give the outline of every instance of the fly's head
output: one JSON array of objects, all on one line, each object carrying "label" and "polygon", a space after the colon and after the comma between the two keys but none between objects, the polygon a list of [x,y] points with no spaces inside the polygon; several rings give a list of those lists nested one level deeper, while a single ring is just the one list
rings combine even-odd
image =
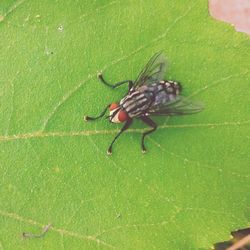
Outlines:
[{"label": "fly's head", "polygon": [[120,105],[117,103],[112,103],[109,108],[110,114],[109,116],[110,122],[115,123],[121,123],[126,121],[130,118],[129,117],[126,111],[122,109]]}]

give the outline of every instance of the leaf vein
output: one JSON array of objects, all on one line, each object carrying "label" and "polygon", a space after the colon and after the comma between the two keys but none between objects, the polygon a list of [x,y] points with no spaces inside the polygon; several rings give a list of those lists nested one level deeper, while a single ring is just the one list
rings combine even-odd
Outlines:
[{"label": "leaf vein", "polygon": [[16,1],[14,5],[13,3],[13,7],[12,5],[11,7],[4,15],[0,15],[0,22],[1,22],[10,14],[14,12],[12,11],[14,11],[26,1],[27,0],[18,0],[20,1]]},{"label": "leaf vein", "polygon": [[226,81],[232,78],[239,77],[246,75],[246,74],[250,72],[248,71],[247,71],[243,73],[234,74],[227,76],[212,82],[210,85],[206,85],[199,89],[195,91],[190,95],[186,98],[190,98],[202,92],[207,90],[207,89],[212,87],[215,86],[219,86],[217,85],[221,84]]},{"label": "leaf vein", "polygon": [[[59,131],[48,132],[38,131],[31,133],[18,134],[10,135],[0,135],[0,142],[16,140],[29,139],[36,138],[57,137],[66,137],[87,136],[95,135],[102,134],[100,135],[113,134],[119,132],[119,129],[111,129],[109,130],[95,130],[75,131],[71,131],[67,132]],[[213,128],[225,126],[239,126],[246,125],[250,124],[250,120],[245,120],[247,121],[228,121],[220,123],[202,123],[190,124],[168,125],[163,125],[158,127],[158,129],[162,129],[181,128],[185,129],[186,128]],[[140,129],[129,129],[124,133],[140,133],[144,132],[148,129],[147,128],[144,128]]]},{"label": "leaf vein", "polygon": [[215,170],[220,173],[223,171],[224,173],[232,175],[238,177],[242,178],[246,178],[249,179],[250,175],[245,175],[243,176],[236,172],[228,172],[221,168],[217,166],[212,166],[206,163],[204,163],[194,160],[189,159],[185,156],[186,157],[177,154],[168,150],[165,150],[159,143],[154,140],[149,136],[148,140],[149,139],[150,140],[165,153],[167,153],[178,158],[182,158],[183,160],[188,162],[193,163],[199,166],[202,165],[203,165],[202,168],[206,168],[211,170]]},{"label": "leaf vein", "polygon": [[[114,248],[115,247],[109,244],[104,241],[98,239],[94,236],[88,235],[83,235],[76,232],[67,230],[62,228],[57,228],[51,225],[50,230],[58,233],[61,235],[72,237],[89,241],[92,241],[98,244],[98,245],[102,245],[106,246],[110,248]],[[42,228],[44,228],[44,226],[43,224],[32,219],[29,219],[25,218],[18,214],[12,212],[8,212],[1,210],[0,211],[0,215],[4,217],[6,217],[10,219],[14,219],[14,220],[28,224]]]}]

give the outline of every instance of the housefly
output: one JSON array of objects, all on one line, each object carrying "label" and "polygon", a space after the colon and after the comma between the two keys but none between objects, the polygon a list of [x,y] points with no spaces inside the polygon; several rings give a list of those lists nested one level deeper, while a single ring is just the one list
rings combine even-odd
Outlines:
[{"label": "housefly", "polygon": [[108,108],[110,113],[106,118],[109,118],[110,122],[115,123],[124,123],[124,124],[109,146],[107,153],[112,155],[112,147],[114,143],[121,134],[130,127],[134,118],[137,118],[152,128],[142,134],[141,144],[142,152],[146,152],[146,148],[144,142],[145,137],[157,129],[157,125],[151,118],[151,116],[161,116],[184,115],[196,113],[202,110],[202,105],[195,103],[180,95],[182,88],[179,82],[168,80],[163,80],[166,72],[166,58],[162,52],[158,52],[152,56],[135,81],[130,80],[126,80],[112,84],[108,83],[100,73],[98,76],[102,83],[113,89],[118,87],[128,82],[128,92],[119,102],[115,102],[107,105],[101,114],[95,117],[85,116],[84,119],[86,121],[99,119],[104,116]]}]

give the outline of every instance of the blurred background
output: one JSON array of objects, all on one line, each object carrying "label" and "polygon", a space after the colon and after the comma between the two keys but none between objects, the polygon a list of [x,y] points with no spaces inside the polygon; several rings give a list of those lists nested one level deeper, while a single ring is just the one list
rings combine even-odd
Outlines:
[{"label": "blurred background", "polygon": [[209,7],[211,16],[212,16],[217,19],[220,20],[230,23],[234,26],[237,31],[244,32],[250,34],[250,0],[209,0]]}]

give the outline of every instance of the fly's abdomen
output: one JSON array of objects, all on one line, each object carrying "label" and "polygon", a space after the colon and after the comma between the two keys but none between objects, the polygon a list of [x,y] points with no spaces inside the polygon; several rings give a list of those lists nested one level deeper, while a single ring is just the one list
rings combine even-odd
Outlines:
[{"label": "fly's abdomen", "polygon": [[160,81],[157,86],[157,90],[154,93],[155,96],[154,101],[152,104],[152,106],[156,106],[168,103],[169,102],[175,101],[181,90],[181,86],[178,82],[170,81]]},{"label": "fly's abdomen", "polygon": [[177,95],[179,95],[180,91],[181,93],[182,88],[181,84],[179,82],[168,80],[170,81],[161,81],[160,83],[164,85],[167,92],[167,93]]}]

